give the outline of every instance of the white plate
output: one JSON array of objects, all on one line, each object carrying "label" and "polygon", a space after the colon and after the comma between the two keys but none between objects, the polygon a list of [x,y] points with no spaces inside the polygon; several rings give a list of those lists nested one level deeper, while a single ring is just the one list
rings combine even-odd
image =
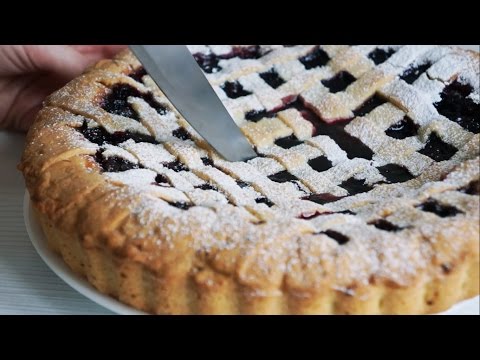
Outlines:
[{"label": "white plate", "polygon": [[135,309],[118,301],[111,297],[101,293],[89,283],[86,279],[75,273],[68,267],[60,256],[55,253],[49,248],[41,226],[38,220],[35,216],[31,204],[29,194],[25,191],[23,210],[26,228],[32,243],[38,253],[45,263],[49,266],[52,271],[73,288],[91,300],[104,307],[118,314],[131,315],[141,315],[145,313]]},{"label": "white plate", "polygon": [[[140,315],[145,313],[135,309],[99,292],[82,277],[74,273],[64,262],[62,258],[49,249],[47,242],[42,229],[32,210],[30,199],[28,192],[26,190],[24,200],[24,216],[26,228],[32,243],[41,257],[52,270],[56,274],[69,285],[83,295],[100,305],[118,314],[133,315]],[[479,296],[457,304],[442,314],[457,315],[479,315]]]}]

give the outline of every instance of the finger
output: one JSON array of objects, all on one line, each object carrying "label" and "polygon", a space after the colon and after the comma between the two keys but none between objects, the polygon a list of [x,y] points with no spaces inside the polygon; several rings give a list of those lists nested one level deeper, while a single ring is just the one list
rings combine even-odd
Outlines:
[{"label": "finger", "polygon": [[85,58],[82,54],[69,46],[61,45],[32,45],[34,46],[28,45],[16,48],[18,57],[22,63],[21,69],[24,73],[33,72],[46,72],[53,73],[65,79],[70,79],[80,74],[89,64],[89,59]]},{"label": "finger", "polygon": [[111,57],[127,47],[126,45],[71,45],[75,50],[85,55],[97,57],[102,58],[106,58]]}]

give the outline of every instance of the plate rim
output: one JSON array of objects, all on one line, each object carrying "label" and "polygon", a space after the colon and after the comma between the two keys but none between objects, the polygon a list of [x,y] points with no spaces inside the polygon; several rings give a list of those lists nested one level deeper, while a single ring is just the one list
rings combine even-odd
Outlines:
[{"label": "plate rim", "polygon": [[[94,287],[85,279],[71,270],[61,257],[50,249],[38,219],[34,215],[29,193],[26,188],[24,196],[23,211],[25,226],[31,242],[39,255],[49,268],[62,280],[75,290],[87,298],[101,306],[117,314],[124,315],[148,315],[147,313],[133,308],[119,301],[108,295],[103,294]],[[432,315],[480,315],[480,311],[476,314],[468,312],[462,311],[462,307],[471,306],[479,309],[480,295],[469,299],[467,299],[455,304],[444,312]]]},{"label": "plate rim", "polygon": [[124,315],[146,315],[146,313],[135,309],[119,301],[108,295],[102,294],[85,279],[71,270],[59,255],[55,253],[48,247],[46,239],[38,219],[34,215],[28,191],[26,190],[24,195],[23,210],[25,226],[31,242],[38,254],[50,269],[62,280],[72,288],[87,298],[99,305],[117,314]]}]

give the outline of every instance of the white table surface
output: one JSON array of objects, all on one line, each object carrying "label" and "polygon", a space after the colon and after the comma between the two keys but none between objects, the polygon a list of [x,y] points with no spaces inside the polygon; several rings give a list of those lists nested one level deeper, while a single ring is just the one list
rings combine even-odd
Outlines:
[{"label": "white table surface", "polygon": [[[0,314],[113,314],[108,310],[103,308],[72,289],[51,271],[35,251],[28,237],[24,224],[22,207],[25,188],[22,175],[16,168],[24,146],[24,135],[4,132],[0,132],[0,203]],[[463,47],[479,51],[479,45],[464,45]]]}]

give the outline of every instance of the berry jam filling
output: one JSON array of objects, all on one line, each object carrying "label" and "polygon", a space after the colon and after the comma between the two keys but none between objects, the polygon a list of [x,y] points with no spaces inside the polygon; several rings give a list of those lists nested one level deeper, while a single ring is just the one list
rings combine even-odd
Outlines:
[{"label": "berry jam filling", "polygon": [[256,110],[252,110],[245,113],[245,119],[253,122],[257,122],[263,118],[266,117],[271,117],[272,115],[269,116],[269,113],[265,110],[259,110],[261,111]]},{"label": "berry jam filling", "polygon": [[194,205],[189,203],[183,202],[168,202],[169,204],[170,205],[183,210],[187,210]]},{"label": "berry jam filling", "polygon": [[196,186],[194,187],[196,188],[204,190],[211,190],[218,191],[218,188],[208,183],[204,183],[204,184]]},{"label": "berry jam filling", "polygon": [[390,48],[386,50],[378,48],[376,48],[376,49],[369,53],[368,57],[377,65],[383,63],[395,53],[395,49]]},{"label": "berry jam filling", "polygon": [[340,214],[356,215],[357,214],[349,210],[344,210],[342,211],[334,212]]},{"label": "berry jam filling", "polygon": [[279,172],[268,176],[269,179],[275,182],[281,183],[298,180],[299,179],[286,170]]},{"label": "berry jam filling", "polygon": [[329,89],[331,93],[336,93],[344,90],[352,83],[357,79],[347,71],[342,71],[338,73],[333,77],[327,80],[323,80],[321,81],[323,85]]},{"label": "berry jam filling", "polygon": [[251,92],[245,90],[241,84],[237,81],[232,82],[226,81],[221,87],[229,98],[235,99],[241,97],[246,96],[251,94]]},{"label": "berry jam filling", "polygon": [[384,176],[389,183],[399,183],[407,181],[412,179],[415,177],[404,167],[399,165],[393,164],[388,164],[377,168],[382,175]]},{"label": "berry jam filling", "polygon": [[385,132],[387,136],[398,139],[405,139],[405,138],[417,135],[418,130],[419,126],[413,122],[414,121],[407,116],[405,116],[402,120],[390,126]]},{"label": "berry jam filling", "polygon": [[304,56],[300,58],[299,59],[299,60],[304,66],[307,70],[312,68],[319,67],[326,65],[330,59],[327,53],[319,47],[317,45],[311,52]]},{"label": "berry jam filling", "polygon": [[368,99],[354,111],[354,115],[355,117],[364,116],[369,113],[377,107],[387,102],[387,100],[386,100],[376,93]]},{"label": "berry jam filling", "polygon": [[100,106],[106,111],[110,113],[127,117],[139,121],[138,115],[136,112],[128,102],[128,97],[134,97],[141,98],[146,102],[160,114],[165,114],[167,109],[156,101],[151,93],[142,93],[130,85],[126,84],[115,84],[110,90],[110,92],[102,99]]},{"label": "berry jam filling", "polygon": [[184,164],[177,160],[175,160],[175,161],[163,164],[163,166],[176,172],[185,171],[189,171],[188,166],[187,168]]},{"label": "berry jam filling", "polygon": [[218,65],[219,61],[221,58],[214,54],[207,54],[197,53],[193,55],[193,56],[196,61],[203,71],[207,73],[215,73],[221,70],[222,68]]},{"label": "berry jam filling", "polygon": [[269,207],[271,207],[275,204],[269,200],[269,199],[265,197],[261,197],[254,200],[256,201],[254,202],[259,203],[263,203],[267,205]]},{"label": "berry jam filling", "polygon": [[98,145],[108,144],[117,145],[126,141],[130,139],[136,142],[145,142],[155,144],[159,144],[152,136],[138,133],[134,133],[127,131],[119,131],[112,134],[108,132],[101,126],[93,128],[89,128],[85,120],[81,127],[77,129],[89,141]]},{"label": "berry jam filling", "polygon": [[285,83],[285,82],[276,71],[273,67],[271,69],[263,73],[258,74],[268,85],[274,89],[278,88],[281,85]]},{"label": "berry jam filling", "polygon": [[434,104],[438,112],[452,121],[457,123],[468,131],[475,133],[480,133],[480,104],[473,103],[473,100],[467,97],[473,90],[470,85],[461,84],[457,81],[456,81],[445,87],[441,94],[441,101]]},{"label": "berry jam filling", "polygon": [[319,211],[313,211],[315,212],[307,213],[303,213],[298,216],[299,219],[308,220],[315,218],[321,215],[333,214],[331,212],[323,213],[317,212]]},{"label": "berry jam filling", "polygon": [[179,128],[173,131],[172,134],[174,136],[182,140],[190,140],[192,139],[191,135],[188,131],[181,127],[179,127]]},{"label": "berry jam filling", "polygon": [[327,170],[331,168],[332,164],[330,160],[325,156],[319,156],[319,157],[312,159],[308,161],[308,165],[318,172],[322,172]]},{"label": "berry jam filling", "polygon": [[463,213],[463,212],[453,206],[447,205],[442,204],[435,200],[430,198],[423,203],[417,206],[416,207],[423,211],[433,213],[442,218],[447,217],[451,217]]},{"label": "berry jam filling", "polygon": [[228,55],[225,55],[229,58],[237,57],[243,59],[257,59],[261,57],[267,53],[263,53],[261,47],[258,45],[250,45],[252,46],[242,47],[234,47],[232,53]]},{"label": "berry jam filling", "polygon": [[203,164],[207,166],[214,166],[214,165],[213,161],[210,158],[204,157],[201,158]]},{"label": "berry jam filling", "polygon": [[349,120],[341,121],[337,121],[333,123],[326,123],[319,118],[314,112],[309,109],[300,101],[296,101],[291,105],[299,111],[305,119],[312,123],[314,127],[314,136],[319,135],[324,135],[328,136],[335,141],[338,146],[347,153],[347,157],[350,159],[357,158],[364,158],[368,160],[371,160],[373,156],[373,151],[369,148],[359,139],[350,135],[345,131],[345,127],[349,122]]},{"label": "berry jam filling", "polygon": [[450,159],[457,151],[455,147],[441,140],[439,136],[434,132],[432,132],[429,137],[426,143],[424,148],[418,151],[420,153],[429,157],[434,160],[438,162]]},{"label": "berry jam filling", "polygon": [[470,195],[480,195],[480,180],[474,180],[464,187],[458,190],[460,191]]},{"label": "berry jam filling", "polygon": [[244,181],[240,180],[236,180],[237,185],[241,188],[244,188],[250,186],[250,184]]},{"label": "berry jam filling", "polygon": [[423,64],[414,66],[407,69],[400,75],[400,78],[409,84],[411,84],[417,80],[432,64],[429,62]]},{"label": "berry jam filling", "polygon": [[303,200],[308,200],[322,205],[328,203],[334,202],[343,198],[343,196],[336,196],[332,194],[328,193],[319,193],[317,194],[313,194],[300,198]]},{"label": "berry jam filling", "polygon": [[105,172],[121,172],[133,169],[138,169],[139,165],[133,163],[127,160],[120,157],[115,156],[111,156],[107,158],[102,155],[104,154],[100,151],[97,151],[96,156],[95,154],[95,159]]},{"label": "berry jam filling", "polygon": [[207,73],[215,73],[223,69],[219,65],[219,61],[223,59],[229,59],[237,57],[243,59],[257,59],[267,54],[269,51],[263,51],[259,45],[252,45],[245,47],[234,47],[230,53],[221,55],[216,55],[212,53],[208,54],[198,53],[193,54],[194,58],[203,71]]},{"label": "berry jam filling", "polygon": [[170,182],[167,177],[161,174],[157,174],[157,176],[155,178],[155,184],[166,184],[170,185]]},{"label": "berry jam filling", "polygon": [[350,239],[346,236],[338,232],[331,230],[327,230],[323,232],[320,232],[335,240],[339,245],[343,245],[347,243],[349,240]]},{"label": "berry jam filling", "polygon": [[403,228],[398,226],[384,219],[379,219],[368,223],[368,224],[372,225],[381,230],[389,231],[391,232],[395,232],[405,229]]},{"label": "berry jam filling", "polygon": [[303,143],[303,141],[299,140],[293,133],[292,135],[285,137],[277,139],[274,143],[279,146],[285,149],[288,149],[295,146]]},{"label": "berry jam filling", "polygon": [[139,67],[131,73],[127,75],[132,78],[138,82],[142,82],[142,80],[143,76],[147,75],[147,74],[146,70],[142,67]]},{"label": "berry jam filling", "polygon": [[366,183],[364,179],[359,180],[354,178],[351,178],[347,180],[338,185],[348,191],[349,195],[353,195],[366,192],[371,190],[373,187],[367,184]]}]

